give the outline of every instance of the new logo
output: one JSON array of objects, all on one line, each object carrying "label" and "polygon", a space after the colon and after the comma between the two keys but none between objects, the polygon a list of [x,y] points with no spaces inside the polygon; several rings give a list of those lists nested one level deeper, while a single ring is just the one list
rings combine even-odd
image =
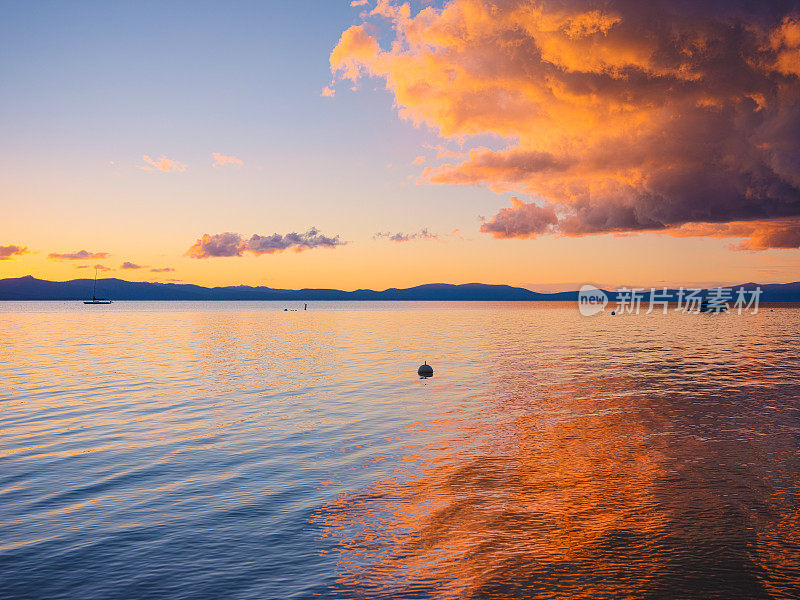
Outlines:
[{"label": "new logo", "polygon": [[586,284],[581,287],[578,294],[578,304],[580,313],[584,316],[592,316],[604,311],[608,301],[608,296],[604,291],[590,284]]}]

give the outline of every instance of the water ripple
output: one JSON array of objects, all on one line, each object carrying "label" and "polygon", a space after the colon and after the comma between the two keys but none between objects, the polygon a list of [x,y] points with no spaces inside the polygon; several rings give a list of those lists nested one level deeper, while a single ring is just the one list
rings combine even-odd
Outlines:
[{"label": "water ripple", "polygon": [[[663,315],[582,318],[571,305],[518,303],[321,304],[308,313],[284,313],[272,303],[118,303],[101,312],[65,303],[4,303],[0,316],[0,598],[380,598],[473,599],[496,598],[788,599],[800,597],[800,367],[797,357],[800,307],[785,306],[753,316]],[[434,379],[418,380],[415,369],[424,358],[436,366]]]}]

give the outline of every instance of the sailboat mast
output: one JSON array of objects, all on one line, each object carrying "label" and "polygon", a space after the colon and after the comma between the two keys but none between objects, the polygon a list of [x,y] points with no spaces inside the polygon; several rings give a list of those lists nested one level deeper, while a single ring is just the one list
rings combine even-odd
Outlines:
[{"label": "sailboat mast", "polygon": [[96,296],[96,292],[97,274],[98,270],[96,266],[95,275],[94,285],[93,294],[93,300]]}]

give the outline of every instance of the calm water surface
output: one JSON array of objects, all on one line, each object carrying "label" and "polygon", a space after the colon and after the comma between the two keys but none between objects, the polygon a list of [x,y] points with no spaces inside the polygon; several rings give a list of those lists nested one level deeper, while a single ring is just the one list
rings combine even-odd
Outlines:
[{"label": "calm water surface", "polygon": [[[786,306],[752,315],[580,316],[572,303],[317,303],[307,312],[284,312],[274,303],[116,303],[110,306],[0,302],[0,597],[12,599],[410,598],[719,599],[800,598],[800,307]],[[437,369],[434,379],[417,379],[416,368],[425,358]]]}]

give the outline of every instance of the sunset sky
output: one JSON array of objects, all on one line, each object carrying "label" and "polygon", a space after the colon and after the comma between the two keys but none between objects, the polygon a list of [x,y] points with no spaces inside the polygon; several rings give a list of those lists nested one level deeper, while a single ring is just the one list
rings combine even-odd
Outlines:
[{"label": "sunset sky", "polygon": [[289,2],[35,2],[4,2],[0,31],[0,207],[0,277],[34,276],[57,281],[92,276],[96,265],[106,266],[105,277],[165,282],[282,287],[387,288],[434,282],[504,283],[538,289],[562,289],[588,282],[604,285],[667,285],[798,281],[800,277],[800,19],[793,2],[515,0],[388,1],[296,0]]}]

